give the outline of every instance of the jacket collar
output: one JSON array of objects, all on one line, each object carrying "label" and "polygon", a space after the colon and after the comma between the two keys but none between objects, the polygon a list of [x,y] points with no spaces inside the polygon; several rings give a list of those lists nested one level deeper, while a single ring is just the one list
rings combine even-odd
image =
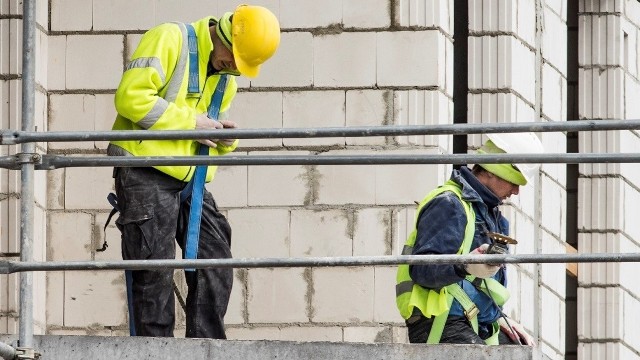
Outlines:
[{"label": "jacket collar", "polygon": [[464,166],[457,170],[453,170],[451,177],[453,181],[461,185],[462,189],[462,197],[466,200],[472,202],[482,202],[487,205],[488,208],[494,208],[501,204],[500,199],[489,189],[478,180],[468,167]]}]

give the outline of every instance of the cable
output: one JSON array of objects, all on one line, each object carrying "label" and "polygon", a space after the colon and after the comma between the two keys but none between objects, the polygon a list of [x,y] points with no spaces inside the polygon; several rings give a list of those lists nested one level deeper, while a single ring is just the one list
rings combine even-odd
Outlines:
[{"label": "cable", "polygon": [[495,306],[498,308],[500,315],[505,321],[511,332],[516,335],[516,340],[518,344],[519,345],[523,345],[521,341],[520,340],[520,334],[514,330],[501,308],[496,302],[493,297],[490,289],[487,284],[486,279],[481,280],[483,281],[484,285],[487,290],[487,294]]}]

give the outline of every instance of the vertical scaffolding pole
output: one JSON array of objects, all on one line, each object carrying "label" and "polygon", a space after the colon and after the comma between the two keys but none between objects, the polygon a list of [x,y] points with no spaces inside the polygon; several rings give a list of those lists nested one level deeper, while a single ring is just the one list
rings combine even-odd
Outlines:
[{"label": "vertical scaffolding pole", "polygon": [[[35,0],[23,0],[23,30],[22,73],[22,131],[34,131],[35,87]],[[22,157],[21,173],[20,222],[20,261],[32,261],[33,256],[34,184],[34,163]],[[20,274],[19,329],[19,347],[24,348],[33,348],[33,272],[25,272]],[[21,146],[22,156],[32,156],[35,152],[35,143],[26,143]]]}]

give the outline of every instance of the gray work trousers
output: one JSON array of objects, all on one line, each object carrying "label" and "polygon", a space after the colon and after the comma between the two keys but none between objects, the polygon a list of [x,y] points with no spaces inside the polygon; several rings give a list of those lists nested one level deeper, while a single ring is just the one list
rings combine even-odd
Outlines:
[{"label": "gray work trousers", "polygon": [[[117,168],[114,173],[120,216],[115,223],[122,233],[122,257],[126,260],[155,259],[175,259],[177,241],[184,253],[190,204],[190,199],[180,203],[180,192],[186,184],[153,168]],[[229,268],[208,268],[185,272],[188,289],[186,304],[186,337],[225,339],[224,318],[229,300],[233,279],[233,270]],[[175,320],[175,304],[173,292],[173,269],[132,271],[133,317],[137,336],[173,336]],[[226,219],[218,210],[212,195],[205,188],[198,251],[198,259],[231,258],[231,229]]]}]

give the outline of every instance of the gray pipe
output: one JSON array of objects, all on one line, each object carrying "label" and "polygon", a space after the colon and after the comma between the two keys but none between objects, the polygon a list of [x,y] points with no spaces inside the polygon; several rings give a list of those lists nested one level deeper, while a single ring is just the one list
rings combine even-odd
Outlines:
[{"label": "gray pipe", "polygon": [[348,127],[285,128],[277,129],[236,129],[214,130],[118,131],[69,131],[51,132],[15,131],[7,130],[0,133],[0,144],[9,145],[30,142],[44,142],[67,141],[79,142],[86,141],[133,140],[206,139],[214,138],[225,139],[303,138],[336,137],[406,136],[413,135],[453,135],[525,132],[597,131],[616,130],[640,130],[640,120],[578,120],[563,122],[543,122],[459,124],[425,125],[399,125]]},{"label": "gray pipe", "polygon": [[114,270],[148,270],[162,268],[182,269],[187,268],[208,268],[212,267],[227,268],[297,267],[321,267],[391,265],[408,264],[414,265],[437,264],[493,263],[500,264],[533,263],[581,263],[604,262],[640,262],[640,253],[594,253],[590,254],[531,254],[509,255],[416,255],[382,256],[326,257],[291,258],[198,259],[194,260],[147,260],[95,261],[24,262],[14,261],[0,261],[0,274],[7,274],[28,271]]},{"label": "gray pipe", "polygon": [[[22,131],[34,131],[35,95],[35,40],[36,36],[35,5],[36,0],[23,0],[23,49],[22,54],[23,58],[22,65]],[[21,176],[20,219],[20,260],[26,262],[31,262],[33,257],[34,183],[34,163],[23,163]],[[29,272],[20,273],[19,339],[19,347],[24,348],[33,348],[33,274]],[[35,153],[35,143],[24,143],[22,147],[22,153],[29,154]]]}]

